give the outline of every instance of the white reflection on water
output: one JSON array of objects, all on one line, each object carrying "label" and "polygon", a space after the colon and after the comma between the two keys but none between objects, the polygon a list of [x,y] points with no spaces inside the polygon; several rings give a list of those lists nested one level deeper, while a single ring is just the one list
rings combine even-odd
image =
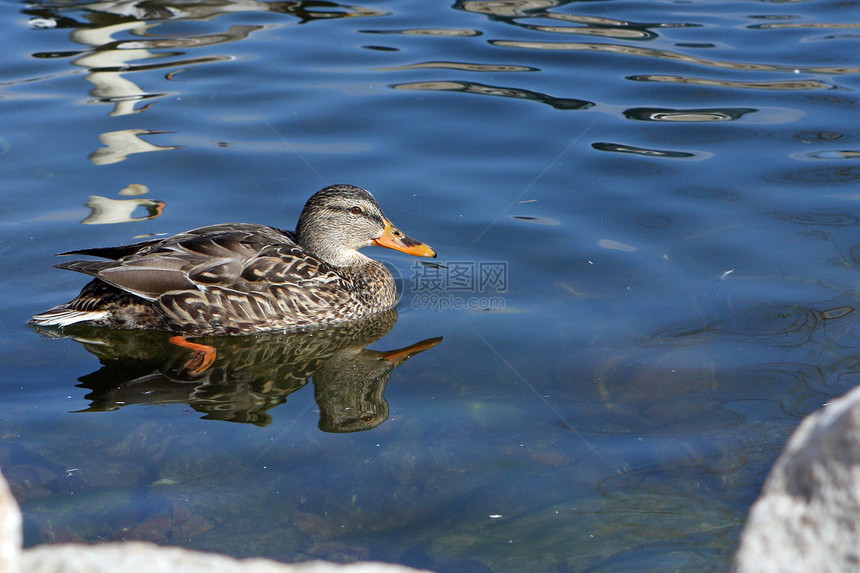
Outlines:
[{"label": "white reflection on water", "polygon": [[99,140],[106,146],[91,153],[89,159],[94,165],[108,165],[121,162],[127,159],[129,155],[141,153],[179,149],[179,146],[161,146],[150,143],[140,137],[144,135],[160,134],[164,132],[139,129],[130,129],[112,132],[107,132],[100,135]]},{"label": "white reflection on water", "polygon": [[[90,197],[85,206],[91,209],[91,214],[81,222],[85,224],[111,224],[141,221],[153,219],[161,215],[165,206],[164,202],[147,199],[129,199],[117,200],[95,195]],[[146,210],[147,215],[136,217],[132,214],[141,206]]]}]

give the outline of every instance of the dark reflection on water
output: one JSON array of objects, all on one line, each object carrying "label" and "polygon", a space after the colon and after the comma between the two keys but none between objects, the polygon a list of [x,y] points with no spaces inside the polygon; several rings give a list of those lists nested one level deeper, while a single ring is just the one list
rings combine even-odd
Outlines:
[{"label": "dark reflection on water", "polygon": [[188,351],[170,344],[164,332],[114,330],[88,327],[67,328],[63,334],[42,329],[37,330],[53,337],[66,336],[80,343],[102,363],[102,369],[79,378],[80,387],[92,390],[86,397],[92,403],[86,411],[111,411],[128,405],[186,403],[196,410],[206,414],[203,419],[248,423],[266,427],[271,421],[270,409],[286,402],[288,396],[302,388],[313,378],[316,400],[320,410],[320,429],[327,432],[351,432],[373,429],[388,419],[389,407],[383,393],[393,370],[415,355],[440,343],[442,338],[428,339],[404,348],[383,352],[364,348],[385,336],[397,321],[397,311],[392,310],[340,328],[300,333],[246,337],[194,338],[217,348],[217,359],[211,367],[199,373],[188,368]]},{"label": "dark reflection on water", "polygon": [[478,30],[468,29],[439,29],[425,28],[423,29],[384,30],[363,30],[362,33],[375,34],[391,34],[439,37],[462,37],[479,36],[483,33]]},{"label": "dark reflection on water", "polygon": [[627,77],[630,81],[635,81],[682,84],[712,87],[721,87],[737,89],[758,89],[784,91],[823,89],[834,89],[835,85],[816,80],[792,81],[739,81],[735,80],[700,78],[686,76],[650,74],[646,75],[636,75]]},{"label": "dark reflection on water", "polygon": [[860,28],[860,23],[854,22],[782,22],[778,23],[756,24],[748,26],[749,29],[855,29]]},{"label": "dark reflection on water", "polygon": [[795,67],[768,64],[711,60],[668,50],[660,50],[630,46],[622,44],[547,42],[494,40],[490,42],[494,46],[532,50],[580,52],[595,52],[652,58],[682,62],[723,69],[743,71],[770,71],[796,73],[843,74],[853,74],[860,73],[860,67],[799,66]]},{"label": "dark reflection on water", "polygon": [[534,13],[558,6],[563,2],[560,0],[467,0],[455,4],[456,8],[469,12],[488,15],[501,19],[505,19],[532,15]]},{"label": "dark reflection on water", "polygon": [[588,23],[592,25],[580,26],[554,26],[521,24],[523,28],[536,31],[560,34],[575,34],[629,40],[649,40],[657,37],[657,34],[648,30],[649,25],[639,25],[624,23],[596,23],[584,22],[583,19],[575,20],[571,18],[567,21]]},{"label": "dark reflection on water", "polygon": [[811,152],[805,155],[812,159],[828,160],[837,159],[856,159],[860,158],[860,151],[856,150],[831,150],[829,151],[821,151]]},{"label": "dark reflection on water", "polygon": [[633,146],[615,143],[602,142],[592,143],[592,147],[598,150],[603,151],[621,153],[627,153],[650,157],[677,158],[690,158],[697,157],[697,154],[689,152],[671,151],[663,150],[649,149]]},{"label": "dark reflection on water", "polygon": [[406,90],[435,91],[450,91],[473,94],[503,97],[508,98],[529,100],[546,104],[556,109],[567,110],[581,110],[596,105],[592,102],[575,99],[553,97],[545,94],[529,90],[481,84],[474,82],[450,81],[435,81],[433,82],[424,82],[397,84],[390,86],[395,89]]},{"label": "dark reflection on water", "polygon": [[410,70],[413,69],[449,69],[478,72],[506,72],[529,71],[540,71],[536,68],[524,66],[489,64],[476,64],[452,62],[421,62],[423,63],[384,68],[379,68],[380,71]]},{"label": "dark reflection on water", "polygon": [[[531,0],[471,1],[467,0],[456,4],[457,8],[469,12],[490,15],[500,20],[529,29],[546,32],[568,34],[596,35],[628,40],[652,40],[659,36],[649,29],[655,28],[673,28],[700,27],[700,24],[686,23],[654,22],[648,23],[614,19],[610,17],[551,12],[551,8],[560,7],[568,2],[548,0]],[[521,24],[518,20],[525,19],[542,19],[577,24],[580,26],[556,26]]]},{"label": "dark reflection on water", "polygon": [[730,108],[710,109],[690,109],[686,110],[651,108],[636,108],[625,110],[624,115],[629,119],[648,121],[702,122],[730,121],[737,120],[747,114],[756,112],[756,109],[734,109]]}]

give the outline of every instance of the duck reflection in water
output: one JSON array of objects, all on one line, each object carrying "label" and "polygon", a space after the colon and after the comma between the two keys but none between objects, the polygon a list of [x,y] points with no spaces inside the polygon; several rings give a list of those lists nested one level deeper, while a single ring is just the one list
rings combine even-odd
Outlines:
[{"label": "duck reflection in water", "polygon": [[287,334],[263,334],[241,337],[209,337],[204,342],[217,348],[218,361],[201,373],[188,366],[187,351],[168,342],[162,331],[118,330],[78,325],[62,330],[35,328],[46,335],[68,337],[78,341],[102,363],[102,369],[79,378],[79,386],[93,390],[85,397],[92,402],[87,412],[115,410],[125,405],[186,403],[196,410],[205,414],[204,419],[251,423],[263,427],[271,423],[270,409],[286,402],[289,395],[304,387],[312,377],[320,415],[319,428],[326,432],[352,432],[369,430],[388,420],[389,410],[384,391],[393,370],[417,354],[440,343],[442,338],[431,338],[397,350],[378,351],[365,348],[387,334],[397,321],[397,311],[393,309],[337,328]]}]

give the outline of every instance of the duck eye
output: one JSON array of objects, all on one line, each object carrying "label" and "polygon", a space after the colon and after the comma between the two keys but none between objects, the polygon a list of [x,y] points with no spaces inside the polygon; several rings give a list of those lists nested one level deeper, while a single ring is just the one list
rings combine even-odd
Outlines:
[{"label": "duck eye", "polygon": [[359,215],[363,214],[363,211],[361,207],[357,206],[354,206],[350,208],[350,213],[354,215]]}]

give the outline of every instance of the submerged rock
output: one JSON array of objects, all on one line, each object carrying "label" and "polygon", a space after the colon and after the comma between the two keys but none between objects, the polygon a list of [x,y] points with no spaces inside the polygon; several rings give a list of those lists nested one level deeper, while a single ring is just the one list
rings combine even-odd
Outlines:
[{"label": "submerged rock", "polygon": [[860,388],[856,388],[805,419],[795,432],[768,476],[760,497],[752,507],[734,560],[734,572],[739,573],[770,572],[833,572],[856,571],[860,565]]},{"label": "submerged rock", "polygon": [[296,564],[285,564],[263,558],[237,559],[217,554],[189,550],[177,547],[164,547],[144,542],[116,542],[91,545],[75,544],[42,545],[22,551],[22,518],[20,510],[5,480],[0,474],[0,573],[131,573],[142,571],[170,573],[174,572],[191,573],[413,573],[419,570],[399,565],[369,562],[340,565],[322,561],[312,561]]},{"label": "submerged rock", "polygon": [[128,542],[91,545],[43,545],[24,551],[22,571],[29,573],[111,573],[147,571],[159,572],[206,573],[396,573],[413,572],[417,570],[397,565],[377,563],[360,563],[340,565],[319,561],[314,561],[297,564],[284,564],[263,558],[237,559],[212,553],[193,551],[176,547],[163,547],[143,542]]}]

